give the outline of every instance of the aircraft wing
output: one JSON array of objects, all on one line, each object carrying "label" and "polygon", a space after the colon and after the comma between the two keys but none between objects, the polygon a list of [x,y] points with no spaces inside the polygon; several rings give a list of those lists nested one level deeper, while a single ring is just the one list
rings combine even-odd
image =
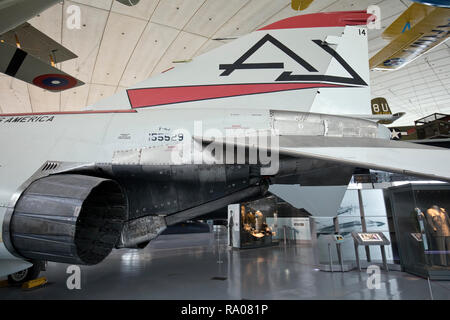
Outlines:
[{"label": "aircraft wing", "polygon": [[12,30],[7,32],[0,36],[1,42],[15,47],[19,45],[21,49],[25,51],[29,54],[47,63],[58,63],[72,59],[77,58],[75,54],[34,27],[28,23],[25,23]]},{"label": "aircraft wing", "polygon": [[116,0],[119,2],[125,5],[129,6],[133,6],[139,3],[140,0]]},{"label": "aircraft wing", "polygon": [[308,8],[314,0],[291,0],[291,8],[297,11],[302,11]]},{"label": "aircraft wing", "polygon": [[[389,140],[368,138],[333,137],[315,136],[286,135],[279,137],[279,151],[272,149],[271,151],[279,152],[280,155],[286,155],[296,157],[318,159],[352,166],[385,171],[428,178],[435,180],[450,181],[450,150],[443,148]],[[222,144],[227,144],[227,141],[208,139],[203,138],[203,142],[207,141]],[[243,143],[237,142],[235,145],[252,148],[247,142]]]},{"label": "aircraft wing", "polygon": [[3,34],[8,31],[20,25],[38,14],[48,8],[61,1],[59,0],[0,0],[0,34]]},{"label": "aircraft wing", "polygon": [[450,26],[449,20],[450,12],[450,8],[443,8],[433,7],[417,3],[414,3],[404,12],[383,32],[382,38],[392,41],[377,53],[370,59],[370,69],[381,70],[395,70],[400,68],[447,40],[449,36]]},{"label": "aircraft wing", "polygon": [[85,83],[52,66],[51,65],[21,49],[4,42],[0,43],[0,72],[19,79],[47,90],[54,91],[61,91],[79,86]]}]

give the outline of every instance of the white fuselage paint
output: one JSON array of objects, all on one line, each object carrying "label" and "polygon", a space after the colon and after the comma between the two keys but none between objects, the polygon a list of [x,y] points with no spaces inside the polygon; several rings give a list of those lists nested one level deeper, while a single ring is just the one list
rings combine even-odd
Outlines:
[{"label": "white fuselage paint", "polygon": [[[203,131],[213,128],[223,131],[229,128],[249,128],[259,130],[269,130],[271,125],[270,110],[284,110],[298,112],[314,112],[328,114],[370,114],[370,95],[367,50],[367,37],[362,26],[333,27],[269,30],[256,31],[198,57],[191,62],[138,84],[132,88],[141,88],[253,84],[281,84],[277,79],[285,72],[290,72],[294,75],[349,77],[349,72],[328,53],[313,41],[325,41],[348,63],[367,85],[347,86],[337,81],[340,88],[315,88],[258,94],[247,94],[167,105],[162,105],[141,109],[134,113],[65,114],[45,115],[53,117],[51,121],[30,120],[29,116],[0,116],[0,222],[3,222],[4,209],[12,206],[11,200],[18,189],[47,161],[87,163],[112,163],[117,151],[154,147],[163,143],[149,139],[149,134],[157,132],[170,132],[182,128],[194,134],[194,122],[202,120]],[[225,77],[220,66],[234,64],[262,39],[271,36],[313,66],[317,71],[310,72],[272,43],[265,43],[244,63],[283,63],[283,68],[255,69],[237,69]],[[100,102],[91,108],[96,110],[114,109],[131,110],[126,90]],[[12,257],[0,242],[0,257]],[[331,121],[318,125],[328,129],[322,133],[332,132]],[[336,81],[322,80],[313,82],[317,84],[335,84]],[[16,118],[15,122],[9,122],[9,118]],[[297,81],[280,81],[287,84]]]},{"label": "white fuselage paint", "polygon": [[178,129],[183,129],[193,133],[194,121],[202,121],[203,131],[213,128],[223,131],[227,128],[236,127],[260,129],[269,129],[269,110],[244,110],[240,109],[216,110],[197,110],[191,109],[184,111],[166,108],[163,110],[141,109],[134,113],[65,114],[48,115],[47,121],[41,122],[28,122],[29,116],[22,116],[0,117],[0,182],[0,205],[7,206],[13,193],[41,166],[47,161],[75,162],[88,163],[111,163],[115,151],[158,146],[169,143],[149,140],[150,134],[154,132],[170,133]]}]

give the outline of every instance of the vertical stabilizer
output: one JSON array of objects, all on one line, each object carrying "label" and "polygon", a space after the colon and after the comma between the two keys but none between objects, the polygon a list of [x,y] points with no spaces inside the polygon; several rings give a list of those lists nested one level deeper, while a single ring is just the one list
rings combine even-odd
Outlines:
[{"label": "vertical stabilizer", "polygon": [[264,108],[337,114],[371,114],[366,23],[370,16],[364,11],[347,11],[301,15],[285,19],[267,26],[195,58],[190,62],[144,81],[113,97],[105,100],[94,107],[112,107],[117,100],[128,105],[120,107],[136,108],[183,107],[227,108],[231,107]]}]

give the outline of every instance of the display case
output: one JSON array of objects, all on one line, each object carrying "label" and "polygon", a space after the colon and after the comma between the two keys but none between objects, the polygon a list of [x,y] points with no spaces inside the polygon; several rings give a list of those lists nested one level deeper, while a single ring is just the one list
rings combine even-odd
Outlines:
[{"label": "display case", "polygon": [[450,280],[450,220],[448,211],[450,207],[450,184],[408,184],[401,186],[389,188],[387,192],[390,203],[388,210],[391,210],[401,265],[404,271],[433,280]]},{"label": "display case", "polygon": [[271,245],[273,244],[272,239],[273,234],[272,227],[267,224],[266,216],[270,215],[271,216],[276,215],[277,204],[276,197],[272,196],[248,202],[237,204],[232,204],[228,206],[229,241],[229,245],[235,248],[254,248]]}]

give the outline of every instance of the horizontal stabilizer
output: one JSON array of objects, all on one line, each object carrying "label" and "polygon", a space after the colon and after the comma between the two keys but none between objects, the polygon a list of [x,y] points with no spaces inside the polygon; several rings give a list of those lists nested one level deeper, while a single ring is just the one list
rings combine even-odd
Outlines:
[{"label": "horizontal stabilizer", "polygon": [[351,117],[364,119],[373,121],[384,124],[390,124],[397,120],[406,114],[403,112],[398,112],[400,113],[391,114],[365,115],[352,115]]}]

